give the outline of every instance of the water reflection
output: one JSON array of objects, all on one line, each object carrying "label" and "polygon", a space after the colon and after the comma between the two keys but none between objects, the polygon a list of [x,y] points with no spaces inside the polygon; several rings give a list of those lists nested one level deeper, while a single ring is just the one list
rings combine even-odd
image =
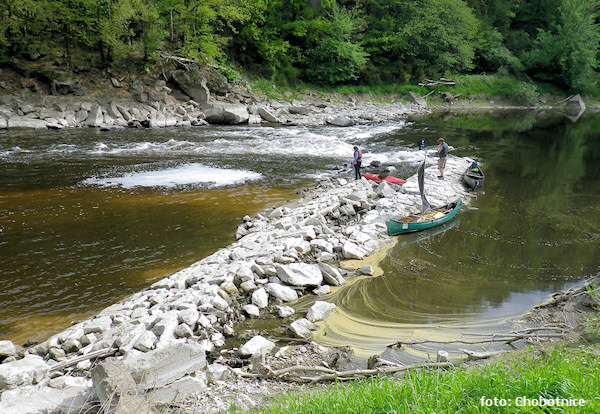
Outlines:
[{"label": "water reflection", "polygon": [[[544,299],[549,293],[576,284],[600,271],[600,179],[597,166],[600,132],[598,119],[582,119],[576,126],[563,118],[505,114],[496,118],[479,115],[463,116],[453,115],[416,121],[414,140],[425,137],[445,136],[458,155],[477,155],[484,165],[487,175],[485,188],[461,215],[460,227],[420,234],[410,241],[398,236],[396,245],[380,263],[384,275],[374,278],[361,278],[331,295],[331,299],[339,308],[318,333],[317,341],[327,345],[353,344],[358,352],[367,355],[382,352],[386,345],[418,339],[444,340],[461,338],[470,332],[497,331],[513,328],[513,319]],[[434,352],[434,348],[423,345],[419,352],[411,347],[411,354]]]}]

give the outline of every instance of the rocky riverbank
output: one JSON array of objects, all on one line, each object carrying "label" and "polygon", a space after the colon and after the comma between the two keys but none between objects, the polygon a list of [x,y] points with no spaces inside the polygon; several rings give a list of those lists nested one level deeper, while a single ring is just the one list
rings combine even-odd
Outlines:
[{"label": "rocky riverbank", "polygon": [[77,79],[63,71],[28,67],[14,63],[13,66],[0,69],[0,129],[57,129],[91,127],[105,129],[131,128],[194,127],[216,124],[252,124],[273,123],[287,125],[321,125],[326,123],[339,126],[347,126],[358,123],[377,122],[395,119],[408,114],[426,112],[425,100],[380,104],[368,101],[358,102],[351,98],[334,99],[310,93],[295,97],[290,96],[280,99],[269,99],[256,94],[247,86],[232,85],[217,71],[190,65],[185,69],[173,69],[156,77],[144,76],[124,76],[119,79],[106,73],[97,78]]},{"label": "rocky riverbank", "polygon": [[[340,262],[349,259],[363,259],[394,240],[386,234],[386,220],[393,216],[402,216],[418,210],[420,199],[416,177],[410,177],[404,185],[397,185],[363,180],[327,179],[321,181],[300,200],[287,206],[278,207],[252,218],[246,216],[237,231],[235,243],[104,310],[95,317],[79,323],[41,343],[27,349],[19,349],[8,341],[0,341],[0,383],[2,412],[40,412],[83,411],[92,404],[115,404],[148,408],[199,400],[199,395],[213,395],[215,404],[205,406],[216,408],[226,400],[215,391],[238,381],[234,374],[258,369],[265,358],[277,355],[282,367],[317,355],[333,367],[342,363],[346,351],[326,349],[309,342],[317,324],[335,311],[335,306],[326,300],[331,287],[342,285],[355,276],[374,274],[370,265],[351,272],[340,266]],[[461,196],[467,203],[469,198],[459,179],[469,160],[449,156],[445,181],[437,180],[437,168],[432,164],[426,171],[426,179],[431,183],[427,197],[432,204],[441,205]],[[244,318],[277,318],[302,345],[287,348],[259,335],[253,336],[235,329]],[[315,295],[318,299],[306,314],[297,315],[292,305],[303,295]],[[252,406],[253,397],[238,393],[237,405]]]}]

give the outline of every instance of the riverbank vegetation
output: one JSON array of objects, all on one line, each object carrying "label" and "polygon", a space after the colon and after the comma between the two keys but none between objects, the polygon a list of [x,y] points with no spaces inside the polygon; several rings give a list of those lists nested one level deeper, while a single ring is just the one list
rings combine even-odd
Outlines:
[{"label": "riverbank vegetation", "polygon": [[596,0],[521,1],[513,0],[422,0],[410,2],[399,0],[208,0],[0,0],[0,64],[9,64],[16,59],[37,60],[46,58],[52,66],[71,68],[75,73],[83,73],[93,67],[119,71],[142,69],[151,70],[170,55],[218,66],[231,81],[248,72],[281,85],[309,84],[327,88],[342,86],[415,85],[425,79],[480,74],[493,74],[509,83],[496,82],[500,93],[530,99],[534,94],[532,82],[552,84],[570,93],[579,92],[598,97],[598,51],[600,28],[597,18],[600,3]]},{"label": "riverbank vegetation", "polygon": [[400,378],[374,378],[348,383],[337,383],[326,389],[302,395],[287,395],[279,398],[275,404],[260,412],[273,414],[284,413],[445,413],[465,412],[474,413],[554,412],[575,413],[600,411],[600,377],[596,374],[600,368],[600,325],[597,318],[587,323],[579,335],[565,342],[535,346],[509,354],[485,364],[475,364],[465,367],[427,371],[413,371]]}]

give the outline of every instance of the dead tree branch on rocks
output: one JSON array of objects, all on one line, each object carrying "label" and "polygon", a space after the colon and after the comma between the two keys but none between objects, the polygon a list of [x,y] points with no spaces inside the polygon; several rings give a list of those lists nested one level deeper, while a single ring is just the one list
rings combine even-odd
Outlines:
[{"label": "dead tree branch on rocks", "polygon": [[116,348],[104,348],[87,354],[78,356],[65,361],[59,363],[55,365],[50,368],[50,372],[59,371],[70,366],[78,364],[80,362],[85,361],[89,359],[100,358],[104,358],[115,354],[119,350]]},{"label": "dead tree branch on rocks", "polygon": [[[447,368],[454,364],[447,362],[441,363],[427,363],[404,366],[398,365],[368,369],[360,369],[345,371],[337,371],[329,368],[318,366],[293,366],[274,371],[266,367],[267,372],[263,373],[251,373],[242,371],[239,369],[230,369],[237,375],[244,378],[278,379],[288,381],[305,381],[313,383],[322,381],[347,380],[362,378],[370,376],[389,375],[401,372],[419,369],[436,368]],[[310,373],[321,373],[321,375],[310,375]]]},{"label": "dead tree branch on rocks", "polygon": [[418,83],[418,86],[435,86],[446,85],[451,86],[456,84],[456,82],[455,81],[443,78],[439,78],[441,79],[437,81],[435,80],[426,79],[424,82]]},{"label": "dead tree branch on rocks", "polygon": [[[446,341],[430,340],[419,340],[408,342],[398,342],[394,344],[388,345],[388,347],[400,347],[405,344],[409,346],[429,343],[452,344],[467,344],[471,345],[489,343],[503,343],[510,345],[519,340],[549,340],[555,338],[564,338],[568,329],[563,327],[539,327],[537,328],[529,328],[519,331],[508,333],[503,333],[483,334],[480,336],[491,336],[491,338],[476,340],[471,340],[459,339]],[[556,331],[553,333],[537,333],[540,331]],[[469,334],[473,335],[477,334]]]}]

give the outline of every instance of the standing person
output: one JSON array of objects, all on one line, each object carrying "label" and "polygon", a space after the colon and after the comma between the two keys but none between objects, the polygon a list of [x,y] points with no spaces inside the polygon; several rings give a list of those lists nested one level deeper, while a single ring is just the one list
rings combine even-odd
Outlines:
[{"label": "standing person", "polygon": [[355,178],[356,180],[360,180],[361,178],[360,169],[362,161],[362,153],[357,146],[354,146],[354,158],[352,163],[354,167],[355,174]]},{"label": "standing person", "polygon": [[444,178],[444,169],[445,169],[448,150],[448,145],[445,141],[443,137],[438,139],[438,144],[437,153],[439,157],[438,163],[438,167],[440,174],[438,178],[443,180]]}]

